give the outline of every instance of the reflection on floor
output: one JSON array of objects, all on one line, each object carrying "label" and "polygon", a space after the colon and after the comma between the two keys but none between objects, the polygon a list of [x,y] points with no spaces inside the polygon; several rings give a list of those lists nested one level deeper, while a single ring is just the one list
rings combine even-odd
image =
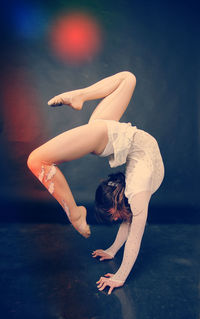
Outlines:
[{"label": "reflection on floor", "polygon": [[100,262],[90,256],[93,249],[106,248],[113,240],[117,230],[117,226],[112,227],[96,225],[92,227],[92,236],[88,239],[83,238],[68,224],[56,224],[1,223],[0,228],[0,246],[1,260],[0,267],[1,319],[21,319],[25,318],[32,319],[125,319],[165,319],[198,319],[200,314],[198,301],[199,295],[199,264],[200,260],[199,247],[200,225],[147,225],[140,253],[136,263],[124,286],[115,290],[109,297],[106,291],[101,292],[97,290],[95,282],[104,274],[108,272],[115,272],[120,265],[123,249],[116,255],[115,260]]}]

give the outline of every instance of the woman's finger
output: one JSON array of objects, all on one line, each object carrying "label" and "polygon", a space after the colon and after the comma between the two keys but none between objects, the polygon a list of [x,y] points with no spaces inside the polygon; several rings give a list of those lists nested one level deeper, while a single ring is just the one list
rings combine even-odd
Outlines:
[{"label": "woman's finger", "polygon": [[103,278],[104,277],[100,277],[100,279],[96,282],[97,284],[102,282]]},{"label": "woman's finger", "polygon": [[105,289],[104,288],[108,285],[107,284],[105,281],[100,288],[97,288],[101,291]]},{"label": "woman's finger", "polygon": [[100,288],[101,288],[104,283],[102,282],[100,282],[99,285],[97,285],[98,290]]},{"label": "woman's finger", "polygon": [[104,253],[100,250],[95,250],[97,251],[93,251],[92,254],[93,257],[102,256],[103,254]]},{"label": "woman's finger", "polygon": [[109,277],[109,278],[113,276],[115,274],[108,273],[103,276],[108,277]]},{"label": "woman's finger", "polygon": [[92,253],[92,256],[95,257],[100,256],[100,253],[94,252],[96,253]]},{"label": "woman's finger", "polygon": [[110,288],[108,292],[108,294],[109,296],[112,292],[114,288],[113,286],[110,286]]},{"label": "woman's finger", "polygon": [[101,280],[97,287],[99,288],[100,287],[105,283],[103,282],[105,281]]},{"label": "woman's finger", "polygon": [[103,277],[101,277],[99,281],[95,282],[98,284],[98,287],[102,286],[104,283],[108,283],[108,280],[110,279]]},{"label": "woman's finger", "polygon": [[101,253],[103,251],[100,249],[93,251],[93,253]]},{"label": "woman's finger", "polygon": [[106,257],[104,256],[102,257],[98,260],[102,261],[106,259]]}]

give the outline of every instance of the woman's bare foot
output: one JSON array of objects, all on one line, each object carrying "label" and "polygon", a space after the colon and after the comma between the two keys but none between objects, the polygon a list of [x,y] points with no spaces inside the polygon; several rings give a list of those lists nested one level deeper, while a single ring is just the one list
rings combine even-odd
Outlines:
[{"label": "woman's bare foot", "polygon": [[48,105],[53,106],[55,106],[68,105],[77,110],[81,110],[84,102],[78,89],[74,91],[67,92],[57,95],[48,101]]},{"label": "woman's bare foot", "polygon": [[83,206],[79,206],[76,208],[79,212],[76,213],[80,214],[78,218],[74,219],[75,218],[70,218],[70,221],[73,226],[80,234],[86,238],[88,238],[89,237],[91,233],[90,228],[86,221],[86,216],[87,212],[85,207]]}]

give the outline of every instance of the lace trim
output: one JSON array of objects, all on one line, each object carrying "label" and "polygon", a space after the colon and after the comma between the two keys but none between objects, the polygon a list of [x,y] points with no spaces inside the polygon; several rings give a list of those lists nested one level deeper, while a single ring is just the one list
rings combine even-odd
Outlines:
[{"label": "lace trim", "polygon": [[137,130],[136,126],[133,127],[130,122],[128,123],[121,123],[117,122],[113,121],[106,121],[108,128],[108,133],[109,141],[111,141],[113,146],[114,152],[114,153],[109,156],[109,163],[111,168],[116,167],[122,165],[126,162],[127,156],[129,152],[133,138],[133,137]]}]

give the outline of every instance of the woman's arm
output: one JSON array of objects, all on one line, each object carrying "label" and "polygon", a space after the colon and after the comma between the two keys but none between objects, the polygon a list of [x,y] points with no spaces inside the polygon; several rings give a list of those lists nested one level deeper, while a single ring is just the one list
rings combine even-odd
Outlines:
[{"label": "woman's arm", "polygon": [[127,241],[126,242],[124,251],[123,260],[121,265],[117,272],[109,278],[101,277],[98,288],[102,291],[106,286],[110,286],[110,294],[113,288],[118,287],[118,284],[123,285],[131,270],[135,262],[138,255],[144,231],[147,218],[149,201],[151,196],[150,192],[143,192],[134,196],[131,205],[131,209],[133,213],[133,217]]},{"label": "woman's arm", "polygon": [[130,223],[126,222],[122,222],[120,226],[116,237],[114,242],[113,243],[109,248],[105,250],[99,249],[94,251],[92,254],[93,257],[100,257],[100,261],[107,259],[111,259],[114,258],[114,257],[117,252],[122,246],[127,239],[129,231]]},{"label": "woman's arm", "polygon": [[127,240],[125,245],[123,258],[121,266],[112,278],[113,281],[119,281],[123,283],[124,283],[130,272],[135,262],[138,255],[145,227],[147,216],[147,212],[142,212],[141,214],[133,218],[132,224],[131,224],[130,228],[130,232]]},{"label": "woman's arm", "polygon": [[135,262],[138,255],[143,235],[146,223],[148,211],[148,206],[151,195],[150,192],[142,192],[135,195],[131,203],[131,208],[133,215],[132,223],[131,223],[129,235],[125,246],[122,264],[116,273],[111,279],[117,281],[124,282],[128,276]]},{"label": "woman's arm", "polygon": [[122,222],[120,226],[116,237],[114,242],[113,243],[108,249],[104,250],[107,253],[113,257],[115,256],[118,251],[123,245],[127,239],[129,231],[130,223],[126,222]]}]

